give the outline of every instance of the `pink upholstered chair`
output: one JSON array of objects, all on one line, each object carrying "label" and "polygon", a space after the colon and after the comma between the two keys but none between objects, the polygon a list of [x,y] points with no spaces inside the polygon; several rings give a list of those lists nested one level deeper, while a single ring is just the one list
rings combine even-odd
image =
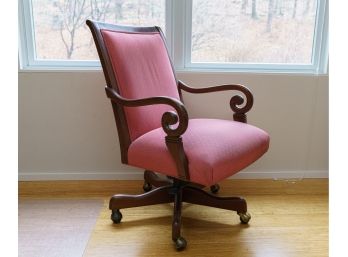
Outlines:
[{"label": "pink upholstered chair", "polygon": [[[106,93],[112,104],[119,137],[122,163],[144,169],[144,194],[134,196],[130,195],[114,195],[110,200],[109,207],[112,211],[111,218],[114,223],[119,223],[123,217],[119,209],[134,207],[174,202],[174,211],[172,227],[172,238],[178,251],[186,248],[186,240],[180,235],[181,221],[181,205],[185,202],[236,211],[242,223],[248,223],[251,217],[248,213],[246,201],[239,197],[219,197],[215,195],[219,189],[218,182],[238,172],[258,159],[269,149],[269,135],[259,128],[246,124],[246,114],[253,106],[253,96],[247,88],[241,85],[226,85],[204,88],[192,88],[176,79],[173,67],[166,48],[164,37],[159,27],[133,27],[113,25],[87,20],[87,24],[91,29],[101,62],[106,81]],[[243,96],[236,95],[231,98],[230,105],[233,112],[234,121],[214,119],[190,119],[182,100],[181,90],[193,93],[204,93],[229,90],[241,92]],[[209,187],[212,193],[204,191],[203,187]],[[165,179],[159,177],[155,172],[165,175]]]}]

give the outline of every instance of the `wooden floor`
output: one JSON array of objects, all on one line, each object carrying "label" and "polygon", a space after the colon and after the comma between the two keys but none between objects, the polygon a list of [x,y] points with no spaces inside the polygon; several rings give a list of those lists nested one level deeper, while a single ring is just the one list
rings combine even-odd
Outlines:
[{"label": "wooden floor", "polygon": [[[171,239],[172,205],[166,204],[128,209],[122,210],[123,219],[121,224],[112,224],[107,206],[109,197],[105,196],[111,189],[111,182],[115,187],[114,193],[141,193],[141,181],[105,182],[104,187],[101,182],[80,182],[79,187],[80,193],[76,190],[66,190],[61,193],[60,187],[65,187],[59,183],[54,187],[51,183],[39,182],[21,182],[19,186],[20,198],[102,198],[105,205],[101,212],[91,235],[83,256],[89,257],[128,256],[176,256],[213,257],[217,256],[252,257],[319,257],[328,256],[328,184],[326,179],[311,179],[294,182],[265,180],[258,181],[250,180],[228,180],[221,184],[221,190],[220,195],[238,195],[243,192],[248,204],[248,209],[252,216],[249,226],[240,224],[238,215],[230,211],[188,204],[184,204],[183,211],[183,223],[182,234],[188,242],[186,250],[182,252],[175,252]],[[66,187],[70,186],[77,182],[65,182]],[[95,192],[91,193],[90,188],[95,188]],[[46,195],[50,188],[53,193]],[[98,193],[98,184],[100,189]]]}]

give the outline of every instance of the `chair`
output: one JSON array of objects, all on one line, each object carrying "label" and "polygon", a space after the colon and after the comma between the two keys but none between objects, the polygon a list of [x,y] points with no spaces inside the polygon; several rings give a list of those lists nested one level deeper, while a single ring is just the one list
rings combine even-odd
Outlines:
[{"label": "chair", "polygon": [[[247,124],[246,114],[253,106],[253,95],[244,85],[225,85],[203,88],[193,88],[176,79],[173,66],[167,51],[163,34],[159,27],[135,27],[114,25],[88,20],[87,24],[91,30],[99,55],[106,81],[106,95],[111,101],[119,137],[122,163],[144,169],[144,193],[140,195],[113,195],[108,205],[112,212],[111,218],[114,223],[121,223],[122,216],[120,209],[166,203],[174,203],[174,211],[172,227],[172,239],[177,250],[183,250],[187,244],[186,240],[180,235],[182,202],[184,202],[236,211],[242,223],[248,223],[251,217],[247,210],[246,200],[239,197],[219,197],[215,195],[219,189],[218,182],[238,172],[258,159],[269,149],[269,134],[258,128]],[[244,96],[236,95],[231,98],[230,105],[234,121],[214,119],[190,119],[182,99],[182,90],[196,94],[229,90],[241,92]],[[210,186],[211,193],[202,189]],[[157,173],[164,175],[159,177]]]}]

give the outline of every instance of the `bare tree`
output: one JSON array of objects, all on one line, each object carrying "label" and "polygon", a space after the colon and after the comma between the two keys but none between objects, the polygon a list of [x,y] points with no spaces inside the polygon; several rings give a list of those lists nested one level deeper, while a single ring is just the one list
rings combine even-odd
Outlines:
[{"label": "bare tree", "polygon": [[140,24],[141,20],[141,0],[138,0],[137,8],[137,12],[138,24]]},{"label": "bare tree", "polygon": [[122,11],[123,5],[125,1],[123,0],[114,0],[113,3],[114,1],[115,18],[115,22],[117,23],[121,20],[123,19],[123,13]]},{"label": "bare tree", "polygon": [[[94,20],[101,21],[105,22],[106,20],[107,15],[109,14],[110,6],[113,1],[111,0],[89,0],[90,10],[90,18]],[[91,37],[88,45],[91,46],[94,44],[93,38]]]},{"label": "bare tree", "polygon": [[297,4],[298,0],[294,0],[294,3],[292,16],[293,20],[296,16],[297,8]]},{"label": "bare tree", "polygon": [[274,6],[274,0],[269,0],[268,11],[267,25],[266,30],[267,32],[271,32],[272,26],[272,22],[274,9],[273,4]]},{"label": "bare tree", "polygon": [[253,19],[257,19],[256,3],[256,0],[252,0],[252,12],[251,16]]},{"label": "bare tree", "polygon": [[276,0],[275,5],[274,12],[276,15],[283,16],[283,0]]},{"label": "bare tree", "polygon": [[110,7],[112,0],[90,0],[90,15],[91,19],[99,21],[105,21],[106,19],[106,17],[109,12]]},{"label": "bare tree", "polygon": [[155,16],[155,7],[153,2],[150,2],[150,6],[151,18],[154,18]]},{"label": "bare tree", "polygon": [[86,0],[65,0],[63,1],[56,1],[55,4],[60,11],[60,35],[64,45],[66,49],[67,59],[71,59],[74,50],[76,49],[75,42],[76,31],[84,25],[86,16],[85,15]]},{"label": "bare tree", "polygon": [[248,0],[242,0],[241,11],[242,14],[246,14],[246,10],[248,5]]},{"label": "bare tree", "polygon": [[313,0],[312,9],[312,11],[315,11],[317,7],[317,0]]},{"label": "bare tree", "polygon": [[[309,12],[309,11],[313,11],[311,12],[315,11],[317,0],[307,0],[306,3],[306,5],[304,9],[302,14],[304,15],[302,16],[306,16]],[[312,5],[312,9],[311,7]]]}]

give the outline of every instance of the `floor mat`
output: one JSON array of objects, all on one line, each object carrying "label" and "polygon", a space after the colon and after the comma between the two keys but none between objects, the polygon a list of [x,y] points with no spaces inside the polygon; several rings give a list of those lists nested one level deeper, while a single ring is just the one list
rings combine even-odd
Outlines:
[{"label": "floor mat", "polygon": [[20,257],[77,257],[82,256],[102,207],[104,201],[91,199],[58,199],[42,200],[26,199],[24,200],[19,200],[19,228],[18,232],[19,236],[18,241]]}]

